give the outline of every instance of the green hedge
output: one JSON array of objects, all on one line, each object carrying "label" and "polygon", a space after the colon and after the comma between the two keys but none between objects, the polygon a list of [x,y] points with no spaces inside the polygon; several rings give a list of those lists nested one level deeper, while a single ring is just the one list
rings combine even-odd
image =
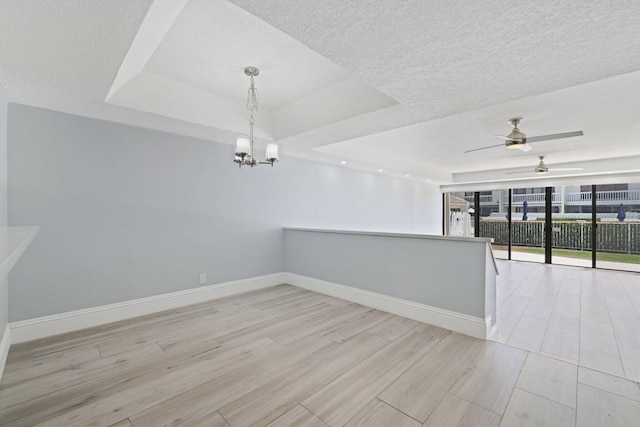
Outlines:
[{"label": "green hedge", "polygon": [[[612,252],[640,254],[640,223],[615,223],[597,223],[597,250],[605,252]],[[553,229],[553,248],[591,250],[591,223],[555,221],[552,223]],[[519,221],[512,223],[512,244],[519,246],[531,246],[544,247],[544,221]],[[508,221],[480,221],[480,237],[493,237],[495,244],[508,245]]]}]

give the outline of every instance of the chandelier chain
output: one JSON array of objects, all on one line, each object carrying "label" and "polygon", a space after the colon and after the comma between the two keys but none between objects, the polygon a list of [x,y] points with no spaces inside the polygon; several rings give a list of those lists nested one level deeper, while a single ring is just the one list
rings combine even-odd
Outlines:
[{"label": "chandelier chain", "polygon": [[248,94],[246,108],[251,112],[252,116],[258,111],[259,95],[258,89],[255,86],[254,76],[252,75],[250,76],[251,82],[250,86],[248,90]]}]

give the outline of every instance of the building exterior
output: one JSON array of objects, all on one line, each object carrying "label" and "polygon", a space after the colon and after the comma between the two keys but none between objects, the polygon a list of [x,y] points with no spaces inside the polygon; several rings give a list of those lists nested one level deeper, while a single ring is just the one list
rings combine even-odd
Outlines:
[{"label": "building exterior", "polygon": [[[602,217],[615,217],[621,204],[623,204],[626,214],[635,218],[640,211],[640,184],[616,184],[598,185],[596,193],[597,213]],[[552,198],[553,213],[575,214],[590,213],[592,209],[591,190],[591,185],[581,186],[561,186],[553,187]],[[540,187],[513,189],[512,200],[512,209],[515,214],[523,211],[523,204],[526,200],[528,213],[544,213],[545,207],[545,187]],[[503,190],[480,192],[480,213],[481,217],[506,215],[508,208],[508,190]],[[471,207],[475,208],[473,191],[463,193],[454,193],[455,196],[462,198],[469,202]]]}]

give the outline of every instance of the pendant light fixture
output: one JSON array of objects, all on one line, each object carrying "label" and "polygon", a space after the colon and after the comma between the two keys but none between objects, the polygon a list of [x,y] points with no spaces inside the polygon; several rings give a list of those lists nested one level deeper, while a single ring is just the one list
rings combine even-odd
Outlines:
[{"label": "pendant light fixture", "polygon": [[266,146],[265,161],[258,161],[254,156],[254,140],[253,136],[254,120],[254,115],[258,112],[259,93],[255,85],[254,78],[259,75],[259,70],[257,67],[249,66],[244,68],[244,73],[250,77],[250,85],[248,92],[246,107],[250,112],[249,132],[249,136],[237,136],[236,141],[235,157],[234,161],[239,164],[239,167],[246,165],[253,167],[259,164],[270,164],[273,168],[273,164],[278,160],[278,145],[274,144],[269,144]]}]

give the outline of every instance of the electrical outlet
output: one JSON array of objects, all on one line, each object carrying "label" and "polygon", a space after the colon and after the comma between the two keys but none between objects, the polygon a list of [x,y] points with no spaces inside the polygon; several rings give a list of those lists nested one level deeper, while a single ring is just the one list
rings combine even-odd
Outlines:
[{"label": "electrical outlet", "polygon": [[207,280],[207,274],[205,273],[201,273],[200,276],[200,284],[206,284]]}]

